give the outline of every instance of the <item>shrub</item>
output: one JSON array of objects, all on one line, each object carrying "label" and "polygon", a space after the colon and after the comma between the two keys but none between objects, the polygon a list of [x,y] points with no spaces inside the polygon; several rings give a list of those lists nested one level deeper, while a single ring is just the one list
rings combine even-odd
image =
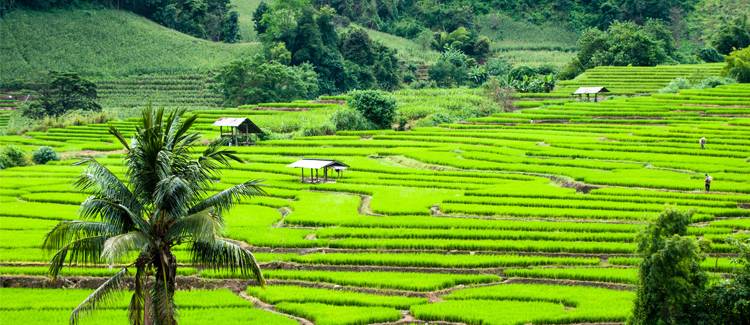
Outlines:
[{"label": "shrub", "polygon": [[24,166],[28,165],[28,161],[25,152],[21,148],[14,145],[8,145],[0,151],[0,165],[3,168],[7,168],[19,166]]},{"label": "shrub", "polygon": [[735,83],[737,81],[731,78],[723,77],[725,78],[713,76],[704,79],[700,81],[700,83],[695,87],[700,89],[713,88],[717,87],[717,86]]},{"label": "shrub", "polygon": [[676,78],[671,81],[663,88],[659,90],[659,93],[676,93],[681,89],[687,89],[692,88],[690,81],[684,78]]},{"label": "shrub", "polygon": [[394,97],[386,92],[375,90],[365,90],[352,92],[348,104],[352,108],[358,111],[368,120],[376,126],[380,128],[390,128],[396,113],[396,102]]},{"label": "shrub", "polygon": [[731,77],[742,83],[746,83],[750,82],[750,47],[740,50],[733,51],[730,55],[725,58],[727,63],[723,71],[723,75]]},{"label": "shrub", "polygon": [[724,56],[719,53],[715,48],[711,47],[707,47],[700,49],[698,52],[698,57],[702,60],[708,63],[712,63],[725,61],[724,60]]},{"label": "shrub", "polygon": [[502,76],[508,74],[512,67],[505,59],[501,58],[493,58],[489,59],[485,65],[485,68],[489,76]]},{"label": "shrub", "polygon": [[40,165],[45,164],[50,161],[55,161],[59,160],[57,153],[50,147],[46,146],[42,146],[32,153],[32,161],[36,164]]},{"label": "shrub", "polygon": [[332,116],[331,121],[336,130],[366,130],[375,128],[373,124],[364,117],[364,115],[358,111],[353,109],[343,109],[335,112]]},{"label": "shrub", "polygon": [[325,123],[318,126],[314,126],[306,127],[302,132],[304,136],[313,136],[334,135],[336,132],[336,127],[329,123]]},{"label": "shrub", "polygon": [[464,85],[469,78],[469,72],[471,67],[475,65],[475,60],[471,58],[459,50],[447,49],[441,56],[436,63],[431,66],[428,71],[430,79],[435,81],[439,87],[448,87]]}]

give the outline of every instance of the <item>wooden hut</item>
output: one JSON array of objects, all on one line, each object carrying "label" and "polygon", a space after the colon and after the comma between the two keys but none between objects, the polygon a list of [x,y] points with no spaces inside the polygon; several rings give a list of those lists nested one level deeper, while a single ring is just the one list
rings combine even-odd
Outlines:
[{"label": "wooden hut", "polygon": [[223,138],[229,139],[229,144],[237,146],[240,145],[249,145],[253,143],[250,137],[251,134],[258,134],[263,133],[261,129],[248,118],[233,118],[225,117],[219,119],[213,123],[213,126],[218,126],[220,129],[220,137]]},{"label": "wooden hut", "polygon": [[594,102],[598,102],[598,94],[604,93],[608,93],[610,92],[607,88],[598,86],[600,87],[581,87],[576,90],[573,95],[578,97],[579,101],[583,101],[585,94],[586,101],[590,101],[592,94],[594,97]]},{"label": "wooden hut", "polygon": [[[315,159],[302,159],[290,164],[286,167],[295,168],[301,168],[301,181],[304,183],[314,183],[329,182],[329,170],[336,172],[337,178],[343,176],[343,171],[347,169],[349,166],[341,162],[335,160]],[[309,178],[306,178],[305,169],[310,169]],[[321,180],[319,172],[322,169],[323,178]]]}]

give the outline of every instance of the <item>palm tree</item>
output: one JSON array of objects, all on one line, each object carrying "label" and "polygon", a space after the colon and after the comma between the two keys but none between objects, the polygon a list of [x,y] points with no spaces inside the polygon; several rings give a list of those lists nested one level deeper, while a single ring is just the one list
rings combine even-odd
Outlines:
[{"label": "palm tree", "polygon": [[49,273],[52,278],[56,278],[66,261],[70,264],[85,263],[127,263],[74,309],[70,317],[71,324],[77,323],[81,312],[93,310],[103,303],[114,293],[125,288],[130,268],[135,269],[133,292],[129,307],[129,319],[132,324],[152,324],[165,325],[176,324],[174,297],[177,263],[173,250],[176,245],[183,245],[189,250],[192,263],[197,266],[240,273],[243,278],[253,278],[263,285],[264,281],[260,268],[251,252],[237,242],[222,237],[223,223],[222,214],[242,199],[264,194],[257,181],[249,181],[210,195],[211,184],[219,177],[219,169],[229,165],[231,161],[242,161],[233,151],[222,149],[222,142],[211,143],[201,154],[194,150],[200,138],[198,133],[189,132],[196,119],[195,114],[182,121],[183,109],[166,115],[163,109],[153,110],[149,107],[142,112],[142,120],[130,145],[118,128],[110,127],[109,131],[125,147],[126,183],[94,159],[81,161],[88,166],[76,183],[78,189],[94,193],[81,204],[81,220],[60,222],[46,236],[43,247],[54,252],[50,264]]}]

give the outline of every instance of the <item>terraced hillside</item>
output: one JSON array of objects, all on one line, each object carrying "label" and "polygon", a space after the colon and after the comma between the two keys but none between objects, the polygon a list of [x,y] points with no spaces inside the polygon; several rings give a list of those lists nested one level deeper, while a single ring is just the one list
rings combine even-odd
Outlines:
[{"label": "terraced hillside", "polygon": [[603,66],[590,69],[572,80],[558,82],[554,93],[570,94],[579,87],[590,86],[603,86],[607,88],[615,95],[627,95],[652,93],[662,88],[675,78],[684,78],[692,80],[701,80],[708,77],[719,75],[723,66],[720,62],[712,64],[701,64],[667,65],[652,67],[619,67]]},{"label": "terraced hillside", "polygon": [[163,107],[208,108],[220,106],[223,100],[221,94],[216,90],[210,73],[190,73],[186,74],[162,74],[142,75],[119,78],[96,80],[100,104],[107,108],[124,108],[143,107],[149,103],[155,107]]},{"label": "terraced hillside", "polygon": [[[306,324],[346,324],[422,320],[493,324],[622,322],[629,315],[637,279],[634,238],[640,229],[669,205],[696,211],[689,233],[712,242],[704,267],[716,277],[732,269],[729,236],[746,236],[750,228],[750,84],[739,84],[704,90],[616,99],[598,103],[566,103],[472,119],[464,123],[401,131],[349,131],[335,135],[264,141],[255,146],[235,148],[247,162],[225,170],[215,190],[252,178],[263,179],[269,196],[246,201],[226,216],[228,236],[249,244],[263,265],[270,286],[263,288],[231,279],[235,276],[185,266],[177,284],[181,287],[231,287],[235,296],[219,290],[190,299],[184,294],[182,319],[197,322],[208,317],[237,317],[245,321],[261,316],[268,325],[286,321],[271,310]],[[43,283],[47,256],[38,248],[44,235],[58,220],[77,218],[78,203],[88,197],[71,186],[83,169],[71,155],[98,151],[98,160],[118,173],[123,173],[122,153],[103,125],[87,125],[0,138],[1,144],[16,143],[27,149],[50,144],[71,158],[47,165],[11,168],[0,172],[0,272],[6,283]],[[15,303],[0,315],[0,323],[63,323],[78,290],[5,288],[0,293]],[[218,136],[209,123],[221,116],[249,116],[263,128],[275,128],[293,119],[325,118],[331,111],[308,111],[199,110],[199,128],[208,139]],[[301,184],[299,171],[285,166],[301,157],[338,159],[352,167],[334,183]],[[64,270],[71,283],[92,275],[94,284],[113,270],[80,265]],[[120,304],[94,316],[89,323],[125,323]],[[702,190],[704,172],[715,177],[711,194]],[[112,123],[132,132],[134,120]],[[72,296],[63,303],[35,298]],[[708,146],[702,151],[697,141],[705,135]],[[187,260],[187,251],[177,251],[178,260]],[[237,297],[253,302],[255,310]],[[37,311],[44,319],[31,316]]]},{"label": "terraced hillside", "polygon": [[0,84],[39,80],[48,70],[67,71],[76,71],[84,75],[106,77],[134,75],[148,73],[170,74],[212,70],[244,55],[252,55],[260,49],[259,43],[248,43],[230,44],[213,42],[192,37],[162,26],[135,14],[119,10],[102,9],[98,10],[59,10],[49,11],[15,10],[0,19],[0,35],[4,36],[0,50]]}]

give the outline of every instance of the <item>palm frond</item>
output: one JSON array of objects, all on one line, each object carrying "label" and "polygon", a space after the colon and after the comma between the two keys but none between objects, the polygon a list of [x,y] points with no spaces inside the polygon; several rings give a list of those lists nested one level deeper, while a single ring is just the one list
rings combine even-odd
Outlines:
[{"label": "palm frond", "polygon": [[111,224],[100,222],[80,221],[75,220],[71,221],[61,221],[45,235],[45,238],[41,248],[49,251],[58,250],[75,239],[84,237],[101,236],[110,236],[119,233],[119,228]]},{"label": "palm frond", "polygon": [[150,231],[147,221],[137,214],[132,211],[127,207],[115,201],[100,197],[90,196],[81,205],[79,212],[82,218],[87,219],[100,218],[105,222],[117,227],[125,231],[136,229],[146,232]]},{"label": "palm frond", "polygon": [[112,264],[133,251],[145,251],[150,242],[148,238],[140,231],[132,231],[127,233],[121,234],[108,238],[104,243],[101,255],[103,259],[108,260],[110,264]]},{"label": "palm frond", "polygon": [[223,220],[217,214],[212,213],[207,209],[192,214],[186,217],[178,219],[170,228],[166,236],[169,241],[177,242],[186,239],[191,239],[194,241],[203,241],[205,242],[214,240],[218,236],[220,236],[223,228]]},{"label": "palm frond", "polygon": [[125,138],[119,130],[114,126],[110,125],[109,128],[108,132],[116,138],[124,147],[127,151],[130,151],[130,146]]},{"label": "palm frond", "polygon": [[66,245],[62,246],[52,257],[50,261],[49,272],[50,277],[55,278],[58,276],[60,270],[64,267],[66,260],[70,263],[90,263],[92,264],[101,262],[101,254],[104,243],[109,236],[92,236],[78,239],[72,241]]},{"label": "palm frond", "polygon": [[101,304],[106,304],[111,298],[115,292],[122,289],[124,280],[128,273],[127,268],[123,268],[106,281],[92,293],[71,312],[70,319],[70,324],[78,324],[78,322],[82,312],[87,312],[97,308]]},{"label": "palm frond", "polygon": [[191,256],[193,264],[216,270],[214,271],[225,270],[234,273],[238,272],[243,278],[250,278],[251,276],[262,285],[266,285],[260,268],[253,254],[248,250],[244,248],[237,242],[230,239],[222,238],[218,238],[214,241],[208,242],[193,242],[191,249]]},{"label": "palm frond", "polygon": [[267,194],[259,185],[260,180],[252,180],[244,183],[233,186],[211,196],[198,203],[189,210],[188,213],[195,213],[210,208],[215,209],[218,214],[220,214],[237,204],[243,199],[251,198],[257,196],[263,196]]},{"label": "palm frond", "polygon": [[74,184],[80,191],[92,190],[96,196],[101,197],[118,202],[126,206],[134,212],[139,213],[141,206],[136,197],[118,177],[107,168],[91,157],[82,161],[77,164],[85,164],[87,166],[84,172]]}]

